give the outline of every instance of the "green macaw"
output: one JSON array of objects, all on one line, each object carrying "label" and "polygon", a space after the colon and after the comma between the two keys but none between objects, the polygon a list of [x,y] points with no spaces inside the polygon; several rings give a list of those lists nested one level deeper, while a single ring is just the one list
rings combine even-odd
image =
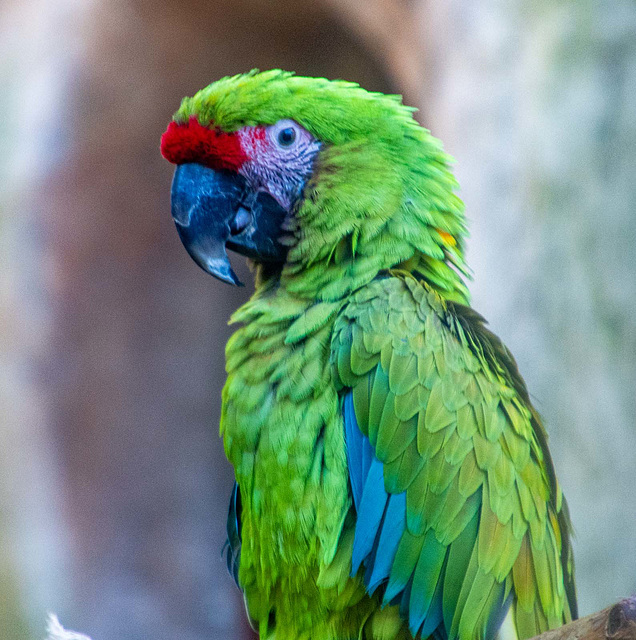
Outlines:
[{"label": "green macaw", "polygon": [[238,285],[225,251],[228,247],[252,259],[255,271],[255,295],[231,317],[240,326],[227,344],[227,380],[223,393],[221,435],[236,477],[228,521],[228,563],[243,592],[249,617],[262,638],[281,640],[401,640],[432,637],[441,640],[525,639],[576,618],[570,520],[547,447],[547,435],[511,354],[468,303],[464,254],[466,229],[462,202],[440,142],[416,122],[399,97],[365,91],[354,83],[302,77],[274,69],[223,78],[183,101],[162,139],[162,154],[177,166],[172,189],[172,211],[181,240],[197,263],[215,277]]}]

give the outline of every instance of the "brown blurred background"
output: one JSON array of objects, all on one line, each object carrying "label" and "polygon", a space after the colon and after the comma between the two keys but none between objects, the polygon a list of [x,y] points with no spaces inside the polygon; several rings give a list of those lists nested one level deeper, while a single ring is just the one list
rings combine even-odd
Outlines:
[{"label": "brown blurred background", "polygon": [[636,590],[636,7],[631,0],[536,2],[392,0],[216,0],[6,0],[0,7],[0,448],[0,639],[43,639],[46,611],[56,611],[65,625],[90,634],[94,640],[229,640],[250,638],[239,596],[220,559],[231,476],[217,433],[228,316],[250,292],[227,287],[197,269],[179,243],[169,212],[170,166],[158,155],[159,138],[180,100],[219,77],[253,68],[283,67],[304,74],[346,78],[374,90],[400,92],[453,155],[471,223],[469,259],[474,269],[473,302],[514,352],[551,434],[551,448],[574,516],[581,610],[586,614]]}]

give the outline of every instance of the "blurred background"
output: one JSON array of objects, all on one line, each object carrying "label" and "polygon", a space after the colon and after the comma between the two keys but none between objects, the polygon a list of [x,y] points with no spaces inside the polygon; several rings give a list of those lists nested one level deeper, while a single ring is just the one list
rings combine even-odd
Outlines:
[{"label": "blurred background", "polygon": [[5,0],[0,6],[0,633],[2,640],[42,639],[46,611],[56,611],[64,624],[102,640],[234,640],[251,638],[239,596],[220,559],[232,471],[223,456],[217,430],[228,316],[251,292],[223,286],[197,268],[180,245],[168,210],[172,167],[159,156],[159,138],[181,98],[226,74],[273,67],[357,81],[369,89],[402,93],[453,156],[471,224],[469,260],[474,270],[473,303],[515,354],[551,436],[551,448],[577,531],[575,549],[581,613],[586,615],[636,591],[636,5],[633,1],[409,0]]}]

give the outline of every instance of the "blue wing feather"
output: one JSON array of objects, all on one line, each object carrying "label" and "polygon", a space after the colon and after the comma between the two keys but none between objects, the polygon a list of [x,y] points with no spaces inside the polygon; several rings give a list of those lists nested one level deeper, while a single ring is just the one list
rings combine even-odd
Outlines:
[{"label": "blue wing feather", "polygon": [[365,449],[364,439],[358,427],[355,417],[353,402],[353,393],[348,393],[344,400],[344,421],[346,446],[350,480],[355,506],[358,510],[367,473],[364,469],[363,462],[363,457]]},{"label": "blue wing feather", "polygon": [[363,561],[373,554],[376,538],[380,529],[388,499],[388,495],[384,487],[383,466],[381,462],[375,458],[372,463],[364,485],[364,488],[357,513],[357,519],[354,537],[354,543],[352,561],[352,575],[356,574]]},{"label": "blue wing feather", "polygon": [[[388,495],[384,483],[384,465],[379,461],[369,440],[359,428],[354,408],[353,393],[349,390],[342,401],[349,476],[357,518],[355,528],[351,575],[355,576],[362,565],[365,569],[364,580],[368,593],[372,594],[379,589],[386,589],[400,541],[406,530],[406,492]],[[447,633],[444,627],[443,604],[443,589],[447,554],[443,554],[443,566],[432,561],[426,571],[435,571],[438,575],[435,589],[429,602],[424,603],[413,589],[413,574],[399,592],[391,588],[390,604],[399,605],[401,616],[407,621],[413,634],[421,633],[421,637],[435,635],[438,640],[445,640]]]},{"label": "blue wing feather", "polygon": [[[353,394],[350,390],[344,397],[343,409],[347,455],[350,481],[357,514],[352,561],[352,576],[357,573],[362,564],[365,568],[365,584],[370,594],[388,581],[399,543],[406,528],[406,492],[389,495],[385,490],[383,465],[376,456],[369,440],[359,429],[354,409]],[[398,593],[393,599],[396,603],[404,599],[402,593]],[[406,591],[410,592],[410,582]]]},{"label": "blue wing feather", "polygon": [[398,546],[406,527],[406,495],[405,492],[390,496],[382,527],[378,535],[379,539],[371,576],[367,585],[369,592],[373,593],[380,584],[388,579]]}]

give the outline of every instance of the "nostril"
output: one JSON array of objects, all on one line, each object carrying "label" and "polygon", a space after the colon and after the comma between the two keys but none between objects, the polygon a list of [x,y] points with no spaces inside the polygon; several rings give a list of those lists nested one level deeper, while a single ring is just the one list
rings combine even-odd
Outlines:
[{"label": "nostril", "polygon": [[247,228],[251,220],[251,214],[245,208],[241,207],[237,212],[234,218],[230,223],[230,232],[232,236],[238,235]]}]

